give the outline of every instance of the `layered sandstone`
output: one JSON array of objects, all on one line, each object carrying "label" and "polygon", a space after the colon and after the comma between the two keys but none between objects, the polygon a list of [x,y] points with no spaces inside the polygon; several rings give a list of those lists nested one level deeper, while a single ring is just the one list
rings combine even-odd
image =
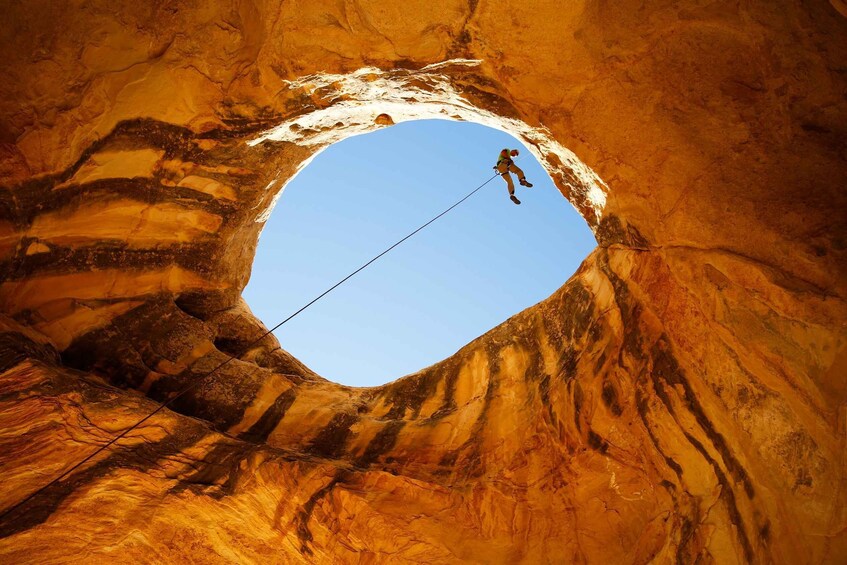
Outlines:
[{"label": "layered sandstone", "polygon": [[[840,562],[847,559],[847,381],[847,307],[845,303],[847,24],[837,3],[633,2],[442,2],[256,2],[30,3],[6,9],[2,38],[4,82],[0,86],[0,274],[0,469],[3,475],[0,555],[9,562],[430,562]],[[323,380],[285,352],[266,330],[240,299],[260,231],[285,183],[327,144],[400,121],[434,117],[469,120],[509,130],[531,146],[558,186],[593,228],[600,244],[562,289],[433,366],[382,387],[355,390]],[[77,471],[18,507],[13,506],[232,355],[238,357]]]}]

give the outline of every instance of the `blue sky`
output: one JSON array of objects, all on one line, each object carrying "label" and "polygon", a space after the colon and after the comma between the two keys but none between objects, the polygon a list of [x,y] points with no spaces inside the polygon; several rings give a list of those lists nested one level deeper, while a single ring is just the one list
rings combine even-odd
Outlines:
[{"label": "blue sky", "polygon": [[533,156],[512,135],[477,124],[431,120],[404,123],[334,144],[321,153],[286,187],[261,236],[250,280],[243,294],[251,309],[270,328],[355,269],[491,177],[498,152],[505,147],[521,149],[517,163],[535,186],[529,190],[516,184],[520,207],[510,202],[504,180],[497,177],[467,201],[345,283],[275,332],[282,346],[326,379],[352,386],[372,386],[386,383],[443,359],[509,317],[549,296],[570,277],[597,243],[584,220],[561,195]]}]

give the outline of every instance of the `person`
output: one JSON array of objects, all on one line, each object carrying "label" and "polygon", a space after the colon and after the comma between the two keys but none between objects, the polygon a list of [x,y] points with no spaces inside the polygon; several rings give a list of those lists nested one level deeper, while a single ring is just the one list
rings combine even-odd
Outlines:
[{"label": "person", "polygon": [[518,176],[520,184],[530,189],[533,185],[527,181],[522,170],[514,164],[512,157],[516,157],[520,152],[516,149],[503,149],[500,153],[497,163],[494,167],[504,179],[507,185],[511,201],[517,205],[521,203],[515,194],[515,188],[510,173],[514,173]]}]

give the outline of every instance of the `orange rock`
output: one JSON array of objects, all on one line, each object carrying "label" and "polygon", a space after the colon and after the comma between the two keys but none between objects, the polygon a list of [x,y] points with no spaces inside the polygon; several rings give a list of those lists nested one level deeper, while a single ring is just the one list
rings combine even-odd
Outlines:
[{"label": "orange rock", "polygon": [[[844,142],[847,36],[841,0],[808,4],[598,3],[345,3],[264,0],[205,4],[7,5],[0,89],[0,370],[0,557],[25,564],[76,561],[143,562],[490,563],[847,562],[845,479],[847,400],[847,246]],[[598,236],[599,246],[559,291],[431,367],[381,387],[354,390],[323,380],[283,350],[255,317],[241,300],[259,233],[285,183],[327,144],[394,123],[437,116],[497,126],[523,139]],[[19,503],[183,388],[202,383],[60,482]]]}]

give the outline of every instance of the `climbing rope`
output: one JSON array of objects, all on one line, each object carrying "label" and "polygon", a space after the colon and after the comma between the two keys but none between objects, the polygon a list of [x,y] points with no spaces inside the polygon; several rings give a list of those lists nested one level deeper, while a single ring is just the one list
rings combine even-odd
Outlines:
[{"label": "climbing rope", "polygon": [[114,444],[166,407],[195,388],[231,361],[242,356],[266,337],[301,313],[347,281],[401,244],[445,215],[461,204],[481,189],[500,174],[496,174],[449,207],[371,259],[336,283],[279,323],[245,346],[239,355],[232,356],[181,389],[178,393],[167,400],[159,403],[156,408],[116,436],[57,477],[35,491],[22,500],[0,514],[0,520],[4,520],[11,513],[45,490],[69,475],[75,470]]}]

